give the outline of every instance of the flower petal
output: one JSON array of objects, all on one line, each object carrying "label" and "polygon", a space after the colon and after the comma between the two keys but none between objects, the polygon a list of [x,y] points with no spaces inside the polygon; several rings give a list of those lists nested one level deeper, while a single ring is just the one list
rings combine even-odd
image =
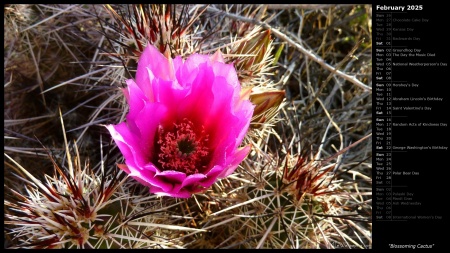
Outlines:
[{"label": "flower petal", "polygon": [[228,176],[229,175],[234,172],[237,167],[245,158],[247,156],[251,149],[251,145],[247,145],[237,150],[233,156],[226,160],[229,165],[227,166],[219,176],[219,178],[223,178]]},{"label": "flower petal", "polygon": [[184,188],[185,187],[191,186],[194,185],[201,180],[207,177],[206,175],[202,174],[194,174],[187,176],[183,182],[181,186]]},{"label": "flower petal", "polygon": [[160,78],[164,80],[173,80],[175,76],[174,75],[174,66],[171,59],[167,59],[160,51],[153,46],[148,46],[143,52],[138,62],[138,67],[136,77],[138,85],[142,88],[145,86],[151,87],[151,83],[148,83],[146,80],[150,81],[150,79],[147,79],[148,71],[149,69],[156,76],[154,77]]},{"label": "flower petal", "polygon": [[191,121],[197,124],[201,125],[205,116],[205,115],[209,115],[209,110],[211,109],[209,105],[213,103],[214,97],[212,91],[212,85],[214,81],[214,74],[211,68],[209,68],[204,62],[199,68],[201,70],[193,81],[190,91],[182,101],[180,101],[180,106],[178,110],[178,118],[182,119],[187,116]]},{"label": "flower petal", "polygon": [[127,165],[130,165],[134,167],[144,166],[148,162],[146,158],[146,154],[141,150],[141,146],[139,142],[139,133],[133,133],[130,129],[125,122],[123,122],[117,125],[108,125],[106,126],[116,143],[123,155],[126,161]]},{"label": "flower petal", "polygon": [[[179,107],[184,105],[179,102],[186,96],[186,94],[190,91],[186,89],[182,89],[179,85],[175,85],[171,82],[162,80],[155,80],[153,84],[153,91],[155,95],[155,102],[159,103],[164,104],[167,109],[165,120],[172,123],[176,121],[177,115],[176,113]],[[181,88],[173,87],[177,86]]]},{"label": "flower petal", "polygon": [[[225,78],[226,81],[228,86],[230,86],[234,92],[233,98],[236,99],[237,95],[238,94],[239,94],[241,89],[237,74],[235,69],[232,64],[226,64],[218,62],[216,62],[212,65],[215,76],[219,76]],[[233,101],[229,101],[234,103],[235,101],[234,99]]]},{"label": "flower petal", "polygon": [[130,174],[130,170],[129,170],[127,165],[125,164],[117,164],[117,165],[120,169],[124,171],[128,174]]},{"label": "flower petal", "polygon": [[157,186],[165,191],[170,192],[174,188],[174,184],[165,180],[164,177],[159,176],[158,178],[157,174],[159,173],[158,170],[153,164],[150,163],[143,167],[137,169],[130,166],[128,166],[131,172],[129,175],[134,177],[135,178],[139,178],[141,183],[145,181],[145,185],[148,185]]},{"label": "flower petal", "polygon": [[167,196],[179,198],[187,198],[191,197],[192,194],[186,190],[184,189],[183,189],[177,193],[164,191],[163,189],[157,186],[150,186],[150,193],[153,193],[159,196]]},{"label": "flower petal", "polygon": [[[247,131],[253,114],[254,105],[248,100],[248,96],[242,96],[240,84],[235,70],[232,64],[226,64],[219,50],[213,55],[192,54],[184,61],[179,55],[175,59],[166,58],[154,46],[150,45],[144,50],[139,60],[135,81],[127,80],[128,87],[123,91],[129,105],[129,112],[126,117],[127,122],[116,125],[106,126],[124,156],[126,165],[118,166],[142,184],[150,188],[150,192],[163,196],[186,198],[211,186],[219,178],[225,177],[234,172],[238,165],[249,153],[250,145],[238,149]],[[201,168],[202,173],[193,174],[192,168]]]},{"label": "flower petal", "polygon": [[162,182],[173,185],[171,186],[173,187],[169,190],[166,189],[167,192],[177,193],[181,190],[181,186],[186,177],[186,173],[170,170],[169,171],[165,171],[158,173],[156,173],[155,178],[156,179],[161,181]]},{"label": "flower petal", "polygon": [[145,95],[142,91],[132,79],[128,79],[130,80],[127,80],[127,87],[123,89],[123,91],[129,105],[130,110],[126,117],[132,118],[133,120],[136,116],[144,106],[146,102],[149,102],[148,98]]},{"label": "flower petal", "polygon": [[222,54],[220,50],[217,50],[210,58],[212,62],[218,62],[223,63],[225,62]]},{"label": "flower petal", "polygon": [[140,133],[139,145],[141,146],[141,150],[150,158],[153,153],[154,144],[155,136],[157,133],[158,126],[163,122],[167,116],[167,109],[164,104],[156,103],[151,103],[145,105],[143,109],[139,113],[134,121],[128,120],[127,117],[128,122],[134,122]]},{"label": "flower petal", "polygon": [[200,185],[206,188],[210,187],[217,179],[220,174],[222,173],[223,169],[223,167],[218,165],[215,165],[206,175],[205,179],[204,179],[199,182],[199,186]]}]

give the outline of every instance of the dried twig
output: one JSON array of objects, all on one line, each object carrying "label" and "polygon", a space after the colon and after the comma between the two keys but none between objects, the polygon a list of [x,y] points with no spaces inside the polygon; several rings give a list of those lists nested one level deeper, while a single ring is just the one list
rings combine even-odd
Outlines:
[{"label": "dried twig", "polygon": [[230,13],[223,11],[211,6],[207,6],[207,10],[215,12],[219,12],[221,14],[230,18],[239,20],[259,25],[266,29],[271,30],[274,35],[290,44],[292,46],[293,46],[302,53],[312,60],[316,62],[323,67],[328,70],[335,73],[339,76],[348,81],[363,89],[367,92],[371,92],[372,88],[363,83],[354,77],[336,69],[336,68],[328,64],[321,58],[315,54],[306,49],[301,45],[297,43],[293,40],[277,29],[273,28],[267,23],[250,18],[248,18],[235,14]]}]

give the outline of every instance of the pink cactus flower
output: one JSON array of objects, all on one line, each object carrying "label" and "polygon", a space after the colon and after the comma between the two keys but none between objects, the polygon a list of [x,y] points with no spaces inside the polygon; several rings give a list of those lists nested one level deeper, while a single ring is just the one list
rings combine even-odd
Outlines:
[{"label": "pink cactus flower", "polygon": [[193,54],[184,61],[179,56],[172,60],[164,57],[154,46],[149,45],[140,57],[135,80],[129,79],[123,91],[129,105],[126,121],[119,124],[106,126],[124,156],[126,165],[118,166],[142,184],[149,187],[151,193],[171,197],[187,198],[210,187],[217,179],[226,177],[233,172],[250,151],[250,145],[239,147],[248,129],[253,112],[254,106],[248,99],[241,95],[241,89],[236,72],[232,64],[225,64],[220,52],[210,55]]}]

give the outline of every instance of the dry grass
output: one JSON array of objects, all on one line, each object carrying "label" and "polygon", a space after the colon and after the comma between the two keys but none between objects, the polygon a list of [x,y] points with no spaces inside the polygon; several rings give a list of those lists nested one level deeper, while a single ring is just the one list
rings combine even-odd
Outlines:
[{"label": "dry grass", "polygon": [[[150,195],[146,189],[129,180],[119,186],[113,196],[120,205],[100,212],[111,219],[101,219],[87,226],[97,233],[99,224],[109,231],[96,238],[92,231],[88,246],[117,248],[370,248],[372,229],[371,217],[372,169],[371,158],[372,152],[371,131],[372,111],[371,5],[200,5],[170,6],[172,24],[160,26],[178,28],[168,32],[180,31],[171,42],[149,36],[133,20],[138,17],[133,6],[71,5],[23,5],[9,4],[4,9],[4,106],[5,178],[5,229],[6,247],[16,247],[36,240],[21,232],[22,226],[10,221],[20,216],[12,209],[18,196],[9,189],[27,197],[37,187],[29,182],[17,181],[17,177],[32,180],[19,167],[23,167],[38,180],[45,180],[45,175],[54,176],[54,162],[64,170],[68,168],[69,154],[77,147],[79,160],[89,162],[93,175],[101,175],[102,168],[111,173],[124,161],[102,124],[116,124],[125,118],[127,105],[120,89],[134,74],[141,47],[147,43],[158,44],[167,55],[185,57],[193,53],[214,53],[218,48],[224,53],[226,61],[236,63],[242,86],[254,86],[256,92],[285,91],[285,101],[272,107],[270,113],[256,117],[245,141],[253,144],[252,152],[232,175],[216,183],[206,192],[185,200]],[[163,7],[154,5],[144,9],[147,16],[152,17],[162,13]],[[60,247],[82,247],[69,240]],[[259,45],[244,50],[241,43]],[[127,32],[126,25],[136,28],[134,33]],[[167,41],[173,47],[163,48]],[[61,126],[60,109],[65,129]],[[47,156],[49,149],[53,158]]]}]

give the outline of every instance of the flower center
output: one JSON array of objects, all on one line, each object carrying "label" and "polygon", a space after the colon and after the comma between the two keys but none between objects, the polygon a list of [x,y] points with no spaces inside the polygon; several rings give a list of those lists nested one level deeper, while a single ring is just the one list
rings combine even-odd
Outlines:
[{"label": "flower center", "polygon": [[173,170],[186,173],[188,175],[204,172],[209,162],[209,149],[207,145],[209,135],[205,133],[203,126],[200,133],[196,133],[193,128],[193,123],[185,118],[180,124],[174,123],[174,128],[170,131],[166,131],[160,126],[158,130],[158,136],[156,146],[155,161],[163,171],[168,170]]}]

